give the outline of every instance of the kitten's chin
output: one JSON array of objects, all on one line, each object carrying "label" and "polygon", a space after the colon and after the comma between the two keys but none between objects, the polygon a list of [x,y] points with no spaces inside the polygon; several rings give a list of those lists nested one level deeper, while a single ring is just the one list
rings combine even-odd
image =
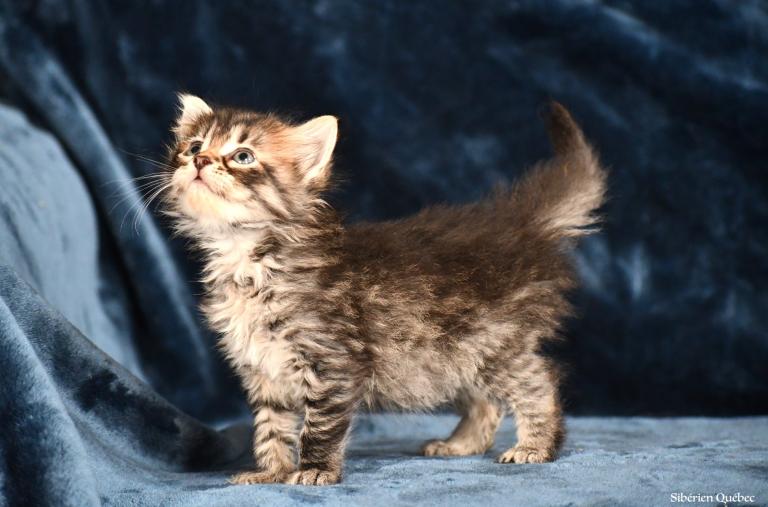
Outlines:
[{"label": "kitten's chin", "polygon": [[177,202],[179,210],[182,214],[196,221],[202,229],[220,229],[248,219],[248,210],[241,204],[231,202],[211,191],[207,185],[199,179],[191,182],[179,197]]}]

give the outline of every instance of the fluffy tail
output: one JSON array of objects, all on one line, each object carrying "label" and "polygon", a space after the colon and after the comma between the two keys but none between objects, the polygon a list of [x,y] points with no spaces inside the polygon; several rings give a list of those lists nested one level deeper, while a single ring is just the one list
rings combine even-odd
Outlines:
[{"label": "fluffy tail", "polygon": [[555,157],[549,161],[535,167],[515,185],[515,199],[519,213],[556,236],[575,237],[594,232],[599,219],[595,212],[605,200],[606,173],[600,166],[596,155],[586,141],[582,132],[565,107],[553,101],[546,116],[550,138],[555,152]]}]

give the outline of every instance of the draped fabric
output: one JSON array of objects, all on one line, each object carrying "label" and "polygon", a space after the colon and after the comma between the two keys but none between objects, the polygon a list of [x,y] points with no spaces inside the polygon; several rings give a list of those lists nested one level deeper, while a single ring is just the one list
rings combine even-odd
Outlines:
[{"label": "draped fabric", "polygon": [[[0,452],[0,505],[176,505],[461,503],[667,503],[672,492],[742,491],[768,498],[764,482],[768,429],[765,417],[656,419],[629,416],[752,416],[768,413],[768,291],[768,212],[766,164],[768,157],[768,7],[757,0],[737,2],[525,1],[474,3],[393,2],[196,2],[0,2]],[[420,440],[450,434],[453,416],[362,415],[356,426],[344,484],[318,490],[280,486],[227,486],[226,476],[250,464],[247,410],[240,389],[196,311],[198,267],[152,207],[143,212],[139,177],[156,170],[145,158],[161,159],[178,89],[196,93],[213,102],[277,111],[299,119],[326,113],[342,118],[336,168],[344,184],[329,198],[353,220],[400,217],[435,202],[461,202],[479,198],[550,152],[537,111],[549,97],[568,104],[612,172],[604,231],[582,243],[574,256],[583,285],[573,296],[579,316],[565,325],[566,340],[551,352],[569,365],[564,398],[573,417],[563,459],[545,466],[499,466],[488,456],[448,460],[417,457]],[[506,422],[493,451],[500,452],[514,443],[512,421]]]}]

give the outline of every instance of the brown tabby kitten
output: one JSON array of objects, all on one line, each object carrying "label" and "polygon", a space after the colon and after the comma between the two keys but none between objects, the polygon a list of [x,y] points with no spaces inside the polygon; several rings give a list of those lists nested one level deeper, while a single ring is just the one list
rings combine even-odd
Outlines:
[{"label": "brown tabby kitten", "polygon": [[403,220],[345,226],[320,196],[328,184],[338,120],[326,115],[295,126],[272,115],[227,108],[212,108],[197,96],[181,95],[181,114],[175,127],[176,145],[171,152],[166,203],[181,232],[193,239],[206,256],[205,281],[208,293],[203,309],[212,327],[221,334],[221,347],[242,380],[255,416],[254,454],[260,470],[243,472],[231,479],[235,483],[333,484],[341,479],[344,449],[351,420],[360,404],[417,411],[452,403],[463,417],[450,438],[428,442],[422,450],[426,456],[456,456],[483,453],[490,448],[504,412],[516,414],[518,442],[497,459],[503,463],[539,463],[554,460],[564,437],[557,368],[540,354],[540,344],[556,335],[560,320],[570,312],[564,293],[576,284],[567,254],[574,238],[591,232],[604,194],[605,174],[568,111],[555,102],[550,109],[549,126],[556,157],[535,167],[515,185],[482,202],[461,206],[435,206]]}]

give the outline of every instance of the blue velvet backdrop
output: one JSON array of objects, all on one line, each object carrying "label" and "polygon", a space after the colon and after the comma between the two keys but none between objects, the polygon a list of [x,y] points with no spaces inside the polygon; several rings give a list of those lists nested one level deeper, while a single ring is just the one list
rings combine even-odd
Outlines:
[{"label": "blue velvet backdrop", "polygon": [[[584,286],[573,295],[581,316],[567,324],[568,340],[553,351],[571,366],[565,393],[571,414],[768,414],[768,176],[768,6],[759,0],[605,1],[538,0],[499,2],[352,2],[316,1],[70,2],[0,1],[0,368],[8,380],[0,393],[0,412],[5,416],[0,451],[0,490],[24,500],[28,485],[5,468],[50,478],[65,474],[72,498],[97,500],[84,456],[94,449],[72,439],[87,421],[100,421],[96,442],[108,441],[112,447],[194,470],[232,461],[242,450],[224,436],[186,416],[217,424],[245,413],[242,396],[195,310],[197,267],[151,212],[134,220],[141,196],[129,179],[154,171],[140,156],[160,157],[174,113],[174,92],[184,89],[216,102],[287,113],[297,118],[333,113],[342,119],[337,167],[347,182],[331,199],[353,220],[404,216],[434,202],[462,202],[481,197],[497,182],[511,180],[529,164],[548,155],[546,136],[536,112],[549,97],[568,104],[612,171],[604,232],[583,242],[575,256]],[[49,446],[57,461],[27,456],[27,445]],[[62,492],[53,487],[36,492],[57,499]]]},{"label": "blue velvet backdrop", "polygon": [[[51,72],[70,80],[115,151],[110,156],[134,176],[154,170],[131,153],[160,158],[174,112],[174,91],[187,90],[218,102],[287,113],[300,118],[329,113],[342,117],[337,167],[347,181],[334,200],[352,219],[401,217],[433,202],[460,202],[481,197],[495,182],[513,179],[524,167],[549,153],[537,111],[548,98],[554,97],[570,106],[612,170],[605,232],[584,242],[577,259],[585,286],[575,296],[582,317],[568,325],[569,342],[559,352],[571,364],[568,394],[570,411],[594,413],[765,413],[768,409],[768,290],[768,216],[766,162],[768,155],[768,10],[762,2],[607,2],[603,4],[536,0],[527,2],[451,2],[436,10],[431,2],[125,2],[10,2],[5,17],[5,94],[63,137],[80,164],[96,163],[94,141],[71,134],[71,119],[51,117]],[[204,378],[215,384],[225,373],[197,348],[183,350],[166,334],[180,322],[143,322],[158,317],[139,309],[153,306],[140,291],[127,296],[152,337],[134,337],[131,347],[160,391],[174,400]],[[106,211],[118,200],[109,185],[92,189]],[[126,246],[105,234],[102,246],[121,250],[126,263],[136,262]],[[190,364],[183,376],[169,376],[165,370],[170,358]],[[114,275],[129,287],[138,283],[124,270]],[[55,72],[42,60],[22,61],[44,56],[56,64]],[[174,244],[174,256],[184,259],[184,249]],[[187,267],[183,278],[194,279],[194,267]]]}]

